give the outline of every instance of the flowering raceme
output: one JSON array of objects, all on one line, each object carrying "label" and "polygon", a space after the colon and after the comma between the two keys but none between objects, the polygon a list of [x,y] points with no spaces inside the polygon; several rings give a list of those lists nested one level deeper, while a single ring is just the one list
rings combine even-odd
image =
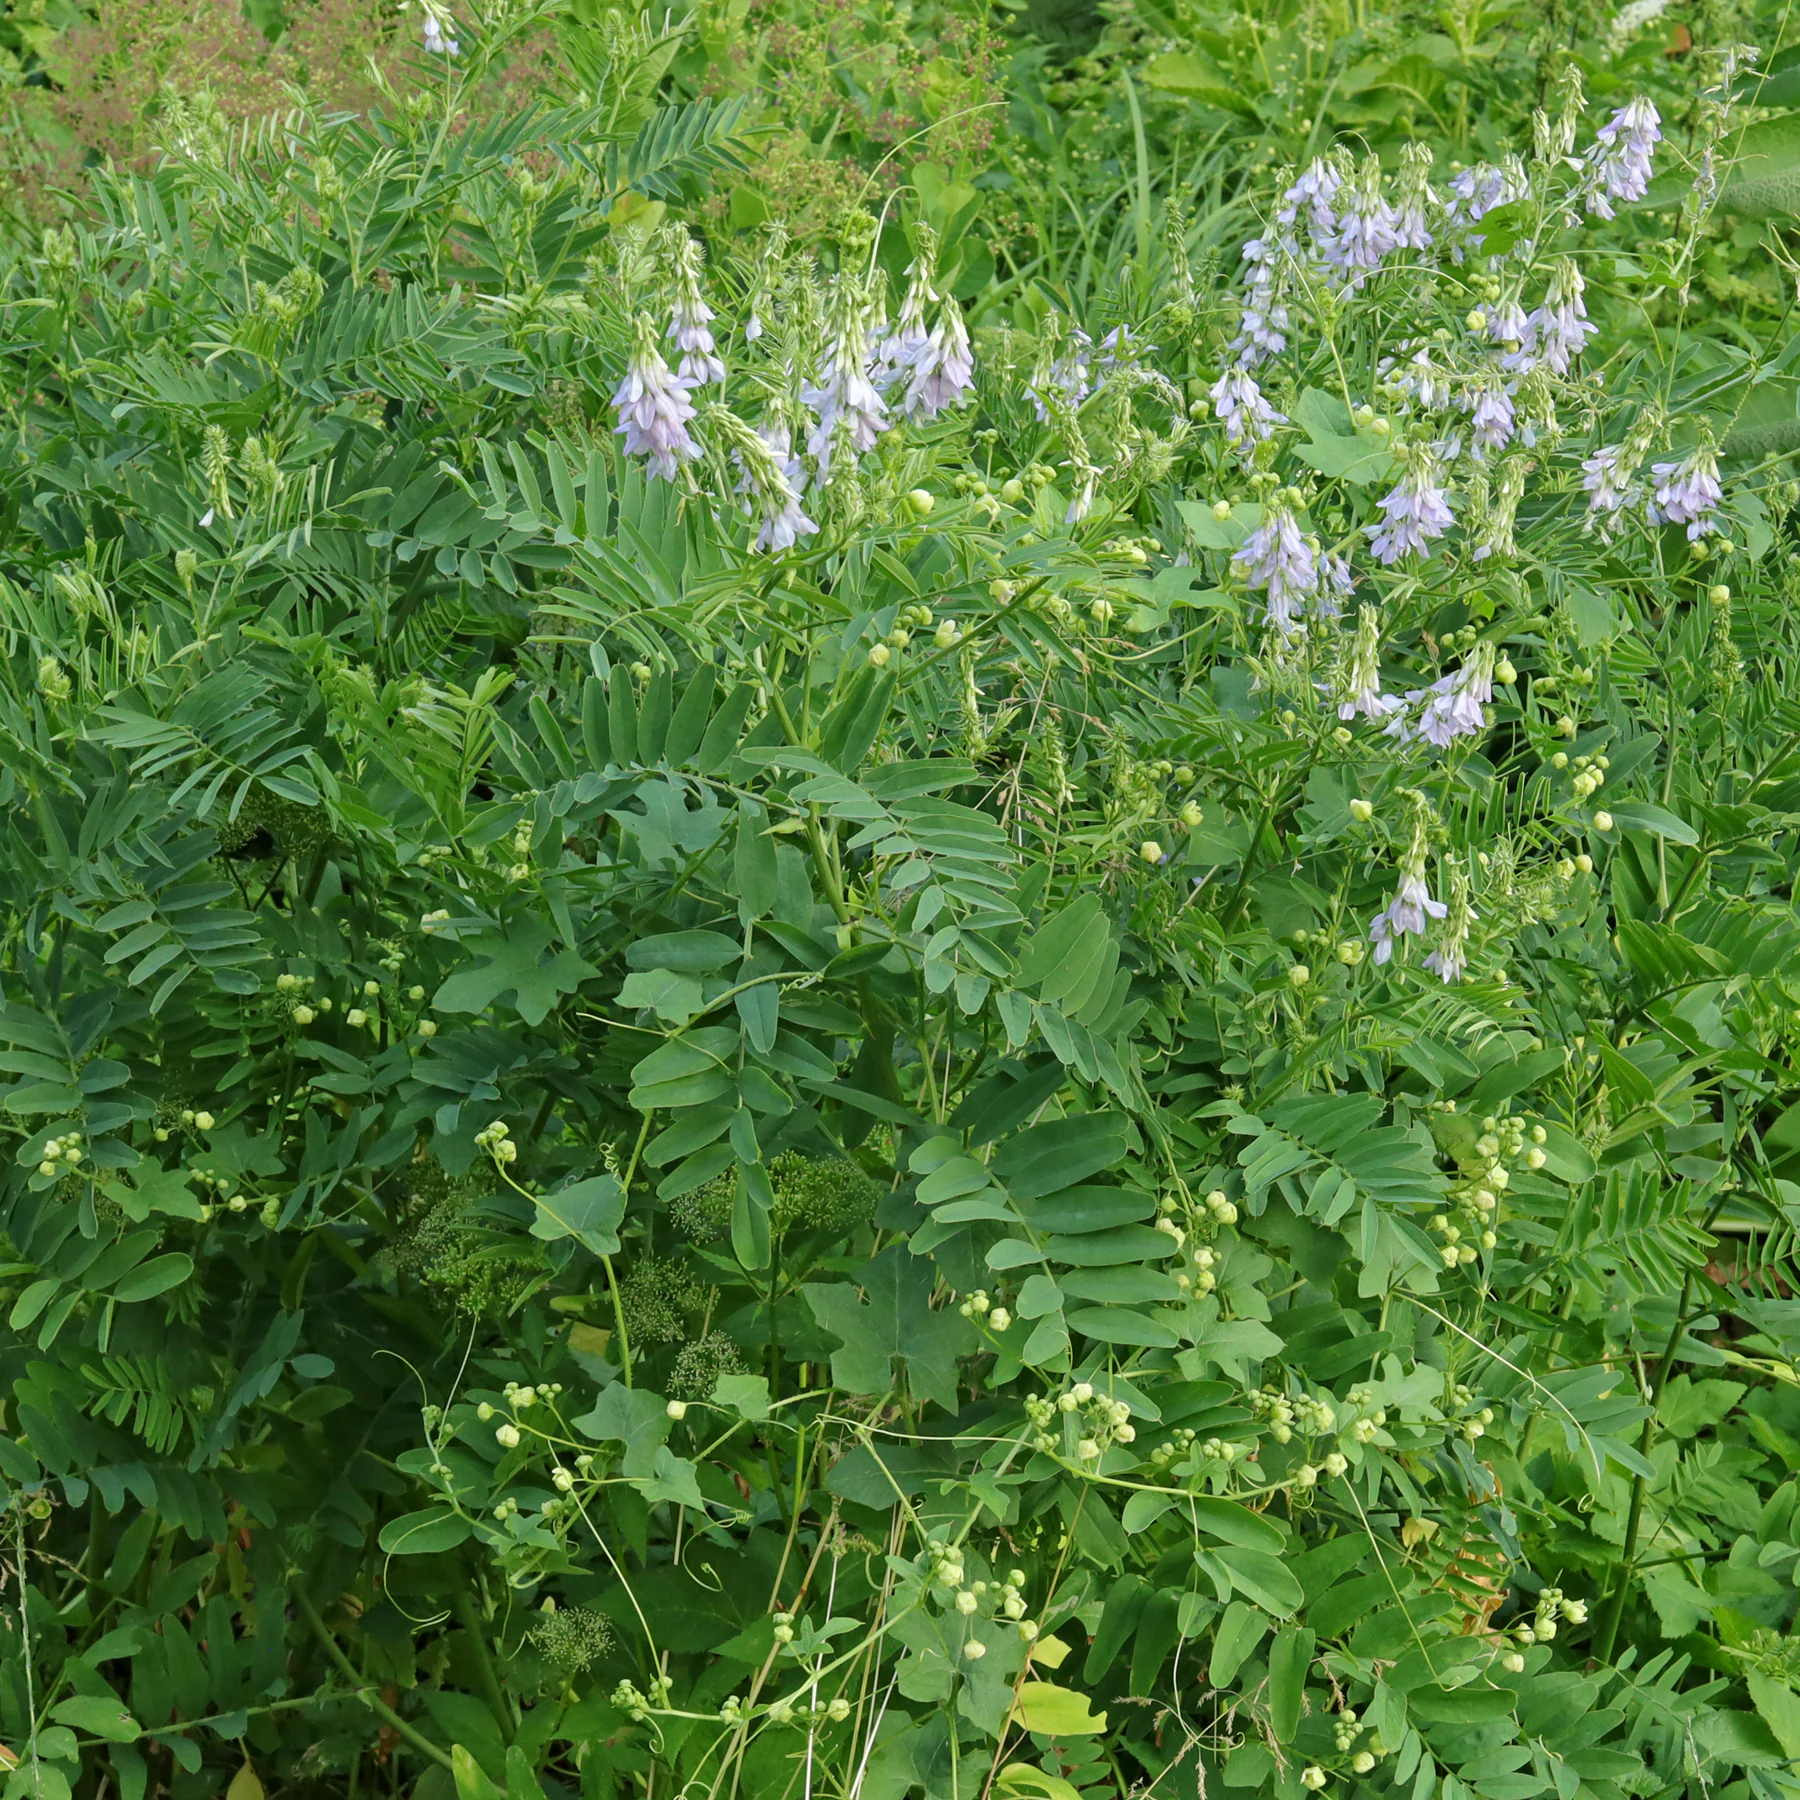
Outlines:
[{"label": "flowering raceme", "polygon": [[680,465],[695,459],[700,452],[686,428],[695,411],[686,386],[669,368],[657,345],[654,322],[645,314],[636,321],[634,348],[627,372],[612,397],[619,421],[615,432],[623,436],[626,453],[649,458],[653,476],[672,481]]}]

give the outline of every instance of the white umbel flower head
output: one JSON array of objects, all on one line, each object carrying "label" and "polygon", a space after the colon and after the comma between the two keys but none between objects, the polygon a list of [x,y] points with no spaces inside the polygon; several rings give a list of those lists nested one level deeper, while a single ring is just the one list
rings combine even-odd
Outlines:
[{"label": "white umbel flower head", "polygon": [[657,344],[654,321],[641,313],[636,321],[634,346],[628,369],[612,398],[619,420],[615,433],[624,437],[626,453],[649,458],[653,477],[672,480],[681,464],[695,459],[701,452],[686,428],[695,411],[686,386],[669,368]]}]

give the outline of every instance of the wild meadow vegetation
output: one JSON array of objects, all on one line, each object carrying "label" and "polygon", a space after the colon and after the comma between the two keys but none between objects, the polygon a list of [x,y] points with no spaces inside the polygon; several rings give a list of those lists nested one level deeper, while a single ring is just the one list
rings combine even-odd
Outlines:
[{"label": "wild meadow vegetation", "polygon": [[713,0],[640,12],[587,0],[11,0],[0,22],[0,1318],[0,1776],[5,1800],[1125,1800],[1797,1800],[1800,1788],[1800,481],[1800,54],[1772,3],[1104,0]]}]

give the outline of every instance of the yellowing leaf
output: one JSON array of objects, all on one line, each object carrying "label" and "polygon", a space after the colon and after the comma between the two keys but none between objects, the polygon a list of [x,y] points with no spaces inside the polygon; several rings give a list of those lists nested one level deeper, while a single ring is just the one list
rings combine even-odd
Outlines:
[{"label": "yellowing leaf", "polygon": [[1039,1797],[1043,1800],[1083,1800],[1080,1792],[1067,1780],[1028,1764],[1012,1763],[1002,1770],[996,1781],[996,1789],[1003,1794]]},{"label": "yellowing leaf", "polygon": [[225,1800],[264,1800],[264,1787],[251,1764],[247,1760],[229,1783]]},{"label": "yellowing leaf", "polygon": [[1051,1669],[1058,1669],[1070,1654],[1070,1646],[1055,1636],[1039,1637],[1033,1644],[1030,1653],[1032,1661],[1038,1662]]},{"label": "yellowing leaf", "polygon": [[1050,1736],[1077,1736],[1098,1735],[1106,1730],[1106,1713],[1092,1713],[1087,1697],[1073,1690],[1047,1683],[1029,1681],[1021,1685],[1015,1705],[1015,1716],[1028,1730]]}]

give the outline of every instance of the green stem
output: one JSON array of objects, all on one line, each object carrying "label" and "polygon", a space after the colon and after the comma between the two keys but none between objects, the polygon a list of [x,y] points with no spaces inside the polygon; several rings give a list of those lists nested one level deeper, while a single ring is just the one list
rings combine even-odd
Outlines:
[{"label": "green stem", "polygon": [[291,1590],[299,1611],[332,1661],[353,1684],[353,1694],[415,1749],[448,1772],[454,1773],[454,1765],[450,1756],[413,1727],[364,1683],[359,1673],[333,1637],[304,1589],[296,1582]]},{"label": "green stem", "polygon": [[459,1589],[454,1602],[455,1611],[473,1645],[483,1684],[498,1724],[506,1738],[510,1741],[515,1721],[513,1710],[505,1694],[492,1658],[483,1621],[478,1613],[471,1590],[465,1585]]},{"label": "green stem", "polygon": [[[1608,1596],[1594,1636],[1593,1655],[1599,1663],[1610,1663],[1626,1599],[1633,1581],[1635,1552],[1641,1527],[1647,1483],[1641,1472],[1633,1477],[1627,1524],[1621,1551],[1617,1581]],[[1671,1373],[1688,1320],[1687,1310],[1693,1283],[1692,1269],[1685,1276],[1670,1337],[1656,1369],[1649,1396],[1650,1411],[1640,1436],[1640,1453],[1647,1457],[1655,1439],[1656,1410],[1664,1386]]]}]

